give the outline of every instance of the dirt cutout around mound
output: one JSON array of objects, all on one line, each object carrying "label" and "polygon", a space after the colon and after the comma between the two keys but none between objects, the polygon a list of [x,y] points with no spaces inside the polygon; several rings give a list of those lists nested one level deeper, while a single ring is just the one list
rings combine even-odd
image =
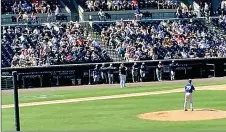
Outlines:
[{"label": "dirt cutout around mound", "polygon": [[221,119],[226,118],[226,111],[210,109],[196,109],[198,110],[190,111],[177,110],[167,111],[163,111],[148,113],[146,113],[138,115],[139,118],[148,120],[165,121],[193,121],[206,120]]}]

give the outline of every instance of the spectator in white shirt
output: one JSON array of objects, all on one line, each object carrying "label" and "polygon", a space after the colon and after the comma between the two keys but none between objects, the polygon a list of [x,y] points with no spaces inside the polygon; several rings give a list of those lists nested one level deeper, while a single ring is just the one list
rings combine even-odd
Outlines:
[{"label": "spectator in white shirt", "polygon": [[205,17],[208,17],[209,15],[209,6],[205,1],[204,8]]},{"label": "spectator in white shirt", "polygon": [[86,3],[88,8],[89,8],[90,11],[95,11],[95,9],[94,4],[92,0],[88,0]]},{"label": "spectator in white shirt", "polygon": [[102,10],[101,8],[100,11],[98,13],[100,21],[104,20],[105,22],[106,19],[105,14]]},{"label": "spectator in white shirt", "polygon": [[112,8],[112,0],[108,0],[107,2],[108,10],[111,10]]},{"label": "spectator in white shirt", "polygon": [[55,16],[59,15],[59,8],[56,4]]}]

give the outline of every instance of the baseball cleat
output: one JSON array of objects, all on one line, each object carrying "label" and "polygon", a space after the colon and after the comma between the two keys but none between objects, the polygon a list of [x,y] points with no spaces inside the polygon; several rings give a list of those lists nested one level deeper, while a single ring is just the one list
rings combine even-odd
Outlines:
[{"label": "baseball cleat", "polygon": [[194,111],[194,109],[191,110]]},{"label": "baseball cleat", "polygon": [[187,111],[187,109],[183,110],[186,111]]}]

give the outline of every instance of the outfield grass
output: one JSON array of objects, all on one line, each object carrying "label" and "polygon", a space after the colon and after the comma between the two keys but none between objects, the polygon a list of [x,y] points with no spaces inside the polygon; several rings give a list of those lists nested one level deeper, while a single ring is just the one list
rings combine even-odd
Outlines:
[{"label": "outfield grass", "polygon": [[[226,119],[202,121],[174,122],[166,122],[154,121],[138,119],[136,116],[139,114],[149,112],[167,110],[183,109],[184,93],[173,93],[171,94],[167,94],[137,97],[106,100],[90,101],[86,102],[74,103],[59,104],[38,106],[28,107],[23,107],[20,109],[21,117],[21,130],[81,130],[208,130],[226,130],[226,124],[225,126]],[[196,91],[194,94],[194,100],[195,108],[210,108],[222,110],[226,110],[226,103],[225,99],[226,91]],[[3,130],[14,130],[14,112],[12,108],[8,109],[2,109],[2,126]]]},{"label": "outfield grass", "polygon": [[[155,91],[168,90],[178,88],[183,88],[186,82],[182,83],[181,81],[181,83],[173,84],[164,84],[160,85],[154,84],[150,86],[142,86],[136,87],[138,86],[128,87],[124,89],[118,88],[103,88],[95,89],[74,90],[70,90],[60,91],[56,89],[56,91],[41,92],[27,93],[20,93],[19,95],[19,99],[20,103],[34,102],[47,101],[53,100],[68,99],[78,98],[85,97],[93,97],[98,96],[111,95],[124,94],[131,93],[148,92]],[[200,86],[215,85],[226,84],[226,82],[224,81],[217,81],[211,82],[213,81],[205,82],[200,82],[196,81],[198,82],[194,82],[195,87]],[[2,104],[13,104],[14,100],[13,99],[13,93],[9,94],[8,93],[6,94],[2,94]]]}]

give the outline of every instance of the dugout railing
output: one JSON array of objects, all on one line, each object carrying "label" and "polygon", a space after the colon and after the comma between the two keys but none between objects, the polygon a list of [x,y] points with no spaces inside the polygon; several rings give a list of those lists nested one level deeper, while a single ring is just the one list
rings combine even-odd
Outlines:
[{"label": "dugout railing", "polygon": [[13,77],[14,76],[1,76],[1,89],[4,90],[13,89],[13,79],[12,81]]},{"label": "dugout railing", "polygon": [[226,63],[224,63],[224,71],[226,77]]},{"label": "dugout railing", "polygon": [[[11,76],[13,71],[18,71],[19,88],[45,87],[62,86],[83,85],[92,84],[93,79],[92,78],[92,71],[96,64],[100,67],[102,63],[89,63],[87,64],[75,64],[63,65],[41,66],[34,67],[14,68],[2,68],[2,76]],[[215,64],[215,77],[219,77],[226,76],[224,63],[226,62],[226,58],[204,58],[202,59],[179,59],[174,61],[179,64],[176,71],[176,79],[178,80],[182,79],[195,78],[206,78],[213,74],[208,73],[211,69],[207,64]],[[147,75],[144,81],[156,81],[155,69],[159,61],[157,60],[150,60],[146,61],[137,61],[138,66],[143,62],[145,62],[147,69]],[[107,66],[111,63],[115,69],[114,73],[115,83],[119,83],[118,72],[119,72],[118,68],[121,63],[119,62],[108,62],[104,64]],[[131,69],[134,62],[125,62],[125,64],[129,69],[127,73],[128,82],[132,82]],[[167,68],[171,62],[171,60],[162,60],[164,67]],[[164,80],[169,80],[169,72],[164,72],[163,74]]]}]

